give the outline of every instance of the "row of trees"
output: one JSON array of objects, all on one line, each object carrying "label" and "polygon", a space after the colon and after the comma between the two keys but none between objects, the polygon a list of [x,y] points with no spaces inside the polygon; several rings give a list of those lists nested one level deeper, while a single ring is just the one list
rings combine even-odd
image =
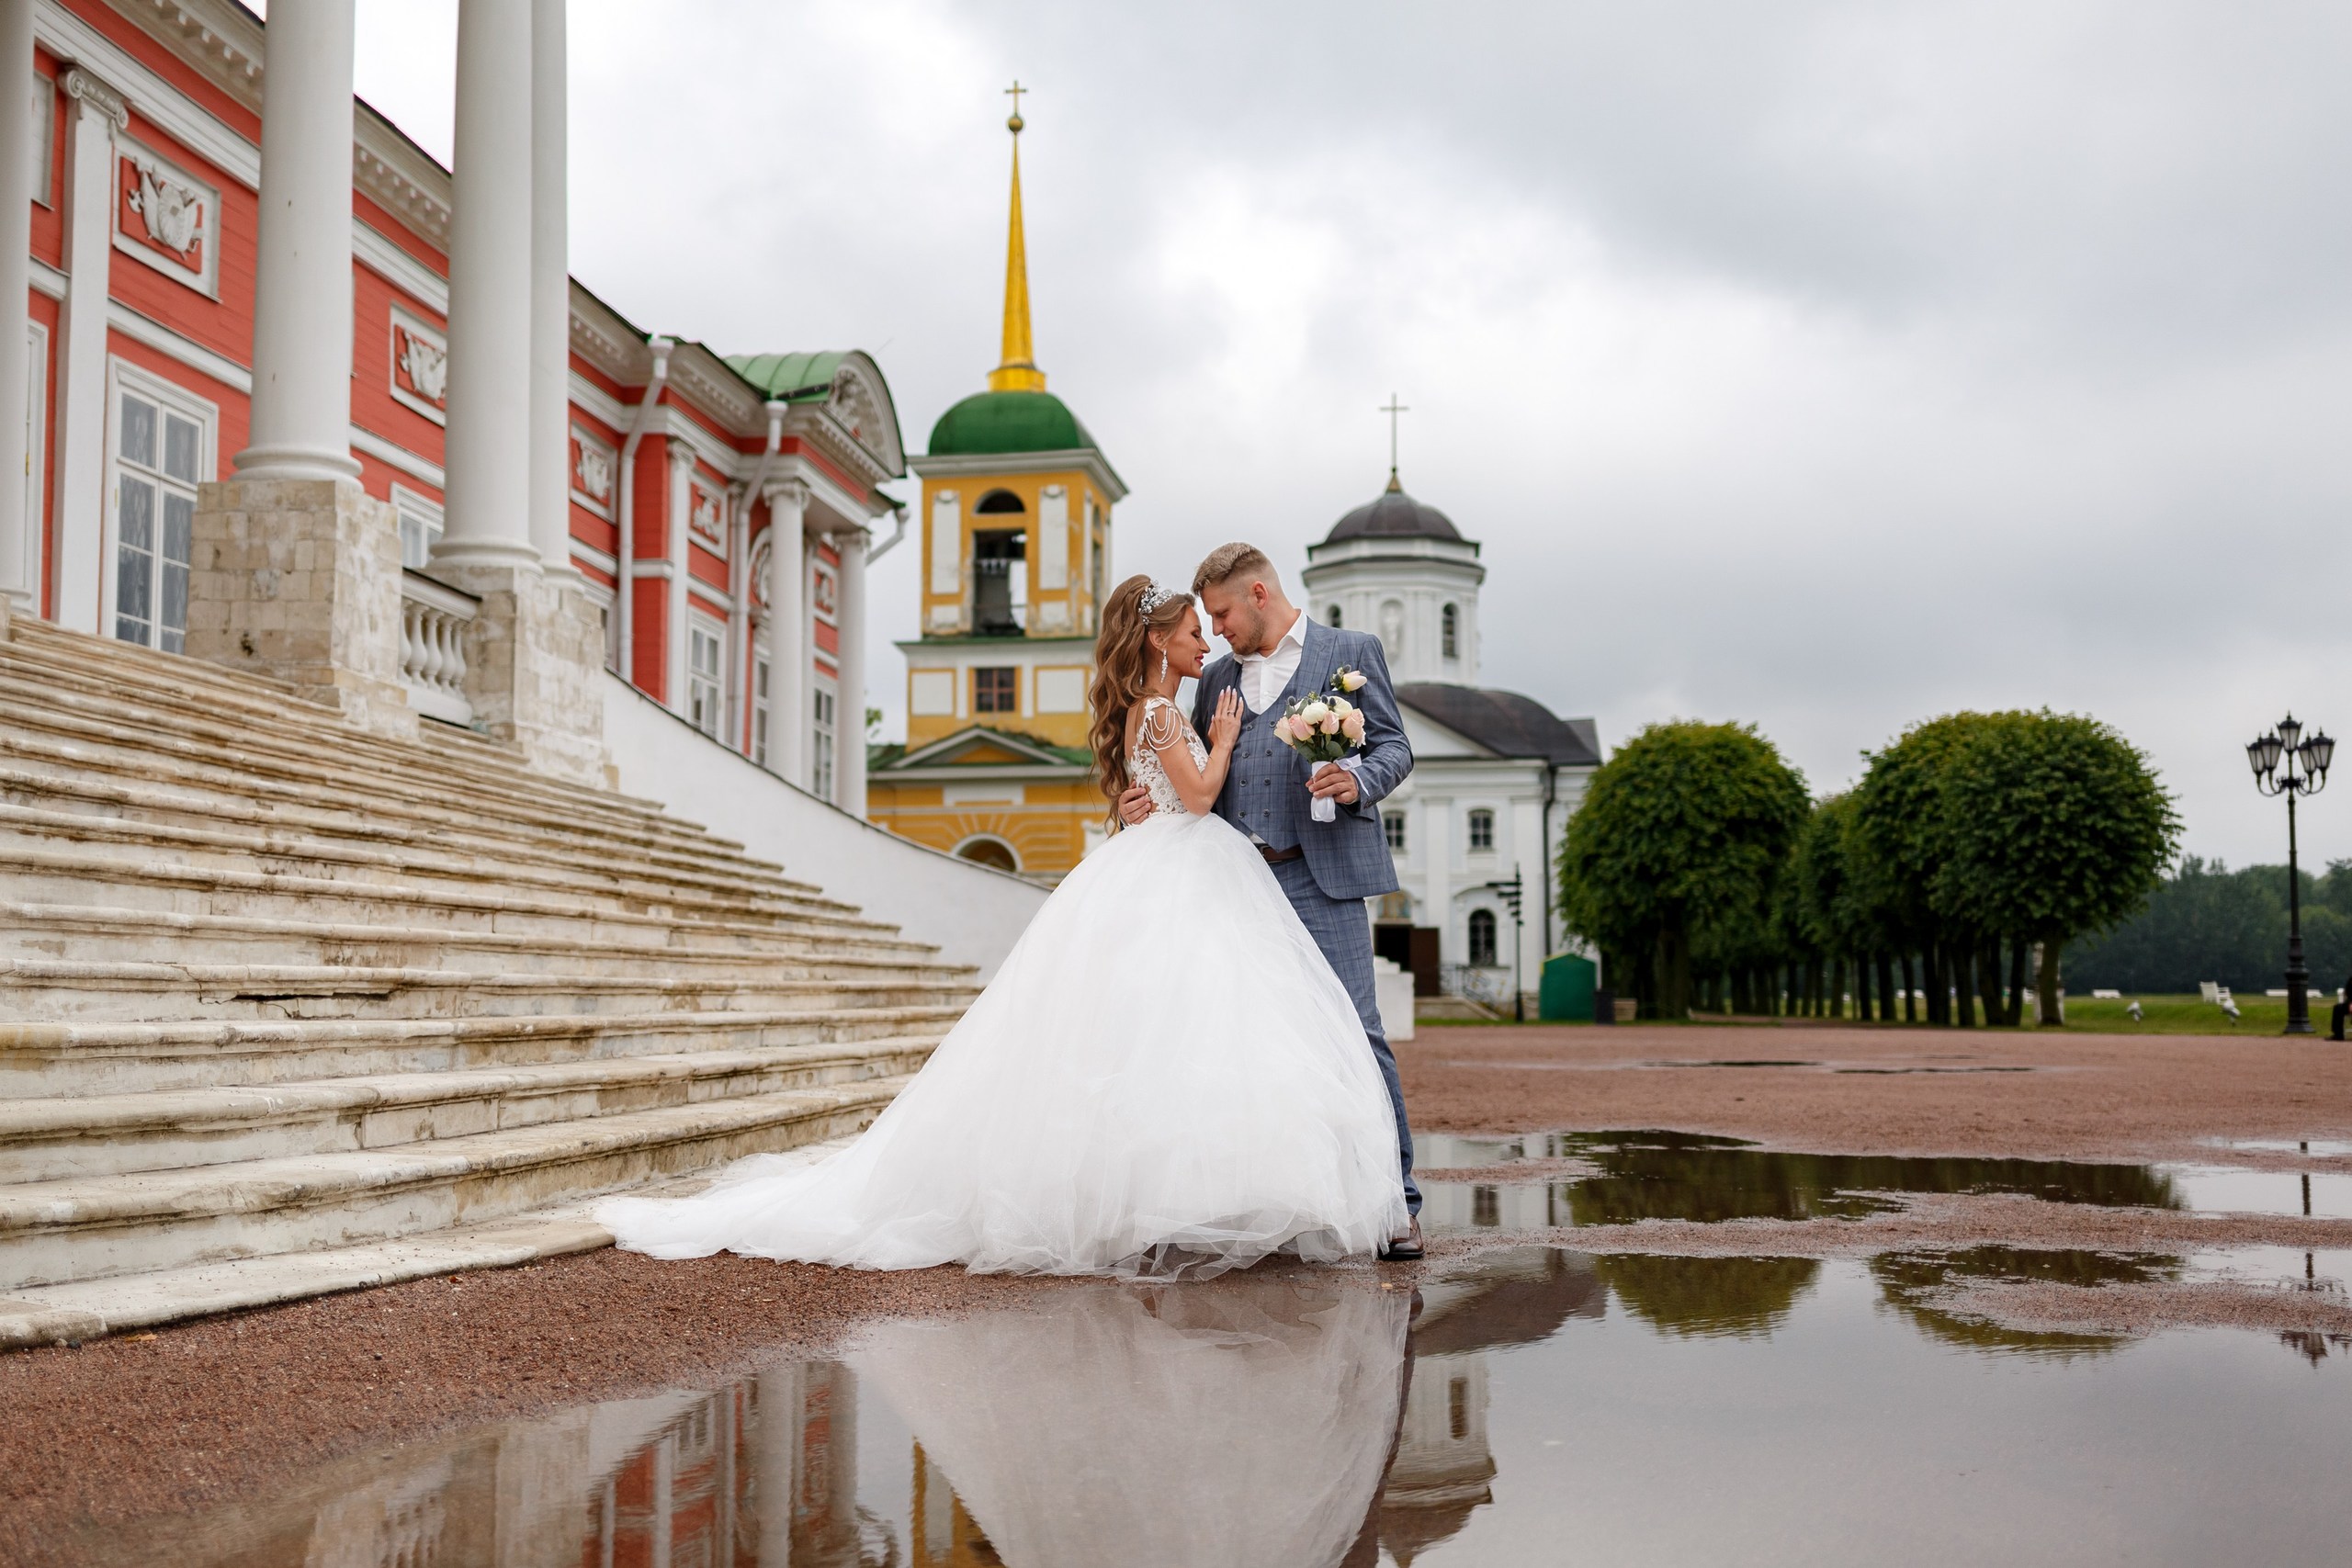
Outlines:
[{"label": "row of trees", "polygon": [[[2131,993],[2187,993],[2207,980],[2255,993],[2280,984],[2279,973],[2289,934],[2288,871],[2283,864],[2256,865],[2232,871],[2222,863],[2188,856],[2161,884],[2145,908],[2109,931],[2069,952],[2068,980],[2075,988],[2112,987]],[[2335,862],[2322,874],[2300,874],[2303,937],[2315,990],[2328,995],[2352,973],[2352,863]]]},{"label": "row of trees", "polygon": [[2177,850],[2178,817],[2143,754],[2108,727],[2081,716],[2018,711],[1955,714],[1917,725],[1875,753],[1853,791],[1812,801],[1802,777],[1752,726],[1678,721],[1650,726],[1598,769],[1559,850],[1560,911],[1567,929],[1599,947],[1621,993],[1631,987],[1646,1016],[1681,1017],[1702,1001],[1744,1012],[1836,1012],[1849,989],[1865,1018],[1916,1017],[1913,992],[1923,991],[1929,1022],[1973,1024],[1980,1001],[1987,1021],[2019,1022],[2030,953],[2040,948],[2041,1017],[2054,1020],[2060,954],[2067,943],[2126,919],[2147,899]]}]

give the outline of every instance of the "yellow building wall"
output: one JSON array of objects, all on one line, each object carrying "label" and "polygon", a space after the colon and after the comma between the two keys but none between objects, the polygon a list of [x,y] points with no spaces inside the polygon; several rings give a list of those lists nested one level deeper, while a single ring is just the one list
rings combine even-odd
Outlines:
[{"label": "yellow building wall", "polygon": [[944,806],[943,787],[935,784],[898,784],[877,777],[869,782],[868,818],[911,840],[951,853],[975,837],[992,837],[1011,846],[1024,874],[1059,875],[1076,866],[1085,851],[1087,827],[1106,822],[1109,804],[1091,782],[1024,784],[1023,805]]},{"label": "yellow building wall", "polygon": [[[1026,562],[1027,601],[1034,610],[1047,600],[1066,602],[1070,608],[1070,631],[1091,636],[1097,606],[1084,571],[1088,557],[1083,539],[1089,501],[1092,502],[1095,558],[1107,562],[1111,524],[1111,501],[1082,469],[1036,472],[964,473],[924,477],[921,516],[923,534],[922,615],[920,624],[925,636],[934,635],[933,610],[942,605],[961,610],[969,575],[963,570],[974,552],[972,535],[980,528],[1000,529],[1011,519],[1005,514],[977,514],[979,499],[997,490],[1019,496],[1023,505],[1023,524],[1030,537]],[[1047,593],[1040,589],[1041,529],[1057,525],[1067,529],[1069,588]],[[955,491],[958,499],[958,525],[954,538],[936,538],[937,494],[943,490]],[[953,551],[958,567],[959,590],[946,594],[933,592],[934,562],[941,548]],[[1042,515],[1043,491],[1057,484],[1064,489],[1064,517],[1050,525]],[[1067,504],[1071,496],[1079,499],[1075,509]]]}]

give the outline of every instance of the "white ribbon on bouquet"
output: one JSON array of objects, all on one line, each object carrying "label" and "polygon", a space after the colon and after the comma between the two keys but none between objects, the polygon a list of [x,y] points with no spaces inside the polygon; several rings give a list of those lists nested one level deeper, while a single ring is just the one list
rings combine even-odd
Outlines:
[{"label": "white ribbon on bouquet", "polygon": [[[1330,823],[1336,820],[1337,801],[1326,796],[1317,795],[1312,798],[1310,811],[1312,820],[1320,823]],[[1346,756],[1336,760],[1335,765],[1344,770],[1351,776],[1356,775],[1362,760],[1355,756]]]}]

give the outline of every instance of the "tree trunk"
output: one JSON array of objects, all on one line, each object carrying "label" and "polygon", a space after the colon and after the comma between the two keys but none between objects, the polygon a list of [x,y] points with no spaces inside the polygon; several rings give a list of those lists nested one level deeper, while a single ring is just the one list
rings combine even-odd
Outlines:
[{"label": "tree trunk", "polygon": [[1954,944],[1951,954],[1952,1004],[1954,1009],[1954,1025],[1962,1028],[1973,1028],[1976,1025],[1973,953],[1971,944],[1964,942]]},{"label": "tree trunk", "polygon": [[2038,977],[2039,1024],[2045,1028],[2063,1026],[2059,998],[2060,976],[2059,963],[2061,945],[2058,942],[2045,938],[2041,945],[2041,960]]},{"label": "tree trunk", "polygon": [[1845,1018],[1846,963],[1841,955],[1829,960],[1828,973],[1827,1016],[1838,1019]]},{"label": "tree trunk", "polygon": [[2028,962],[2029,943],[2022,938],[2012,938],[2010,950],[2008,1012],[2007,1021],[2012,1028],[2021,1026],[2023,1021],[2024,995],[2028,982]]},{"label": "tree trunk", "polygon": [[[1875,956],[1875,960],[1882,1021],[1890,1025],[1897,1021],[1893,957],[1882,949]],[[1906,1021],[1909,1004],[1907,995],[1907,973],[1904,1001],[1904,1012]]]},{"label": "tree trunk", "polygon": [[1658,1006],[1660,1018],[1679,1021],[1689,1018],[1693,1003],[1693,987],[1687,932],[1672,930],[1661,932],[1659,942]]},{"label": "tree trunk", "polygon": [[2000,1024],[2007,1019],[2007,1007],[2002,989],[2000,944],[1997,936],[1988,935],[1981,940],[1976,960],[1979,988],[1984,1001],[1985,1025],[1992,1028]]},{"label": "tree trunk", "polygon": [[1931,940],[1926,946],[1922,955],[1924,999],[1927,1020],[1931,1025],[1942,1026],[1949,1023],[1949,1011],[1946,1002],[1946,976],[1939,945]]}]

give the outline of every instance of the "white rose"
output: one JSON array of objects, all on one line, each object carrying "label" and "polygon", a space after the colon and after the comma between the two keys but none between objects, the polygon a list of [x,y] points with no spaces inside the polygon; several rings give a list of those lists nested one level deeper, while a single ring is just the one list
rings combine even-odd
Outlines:
[{"label": "white rose", "polygon": [[1340,683],[1343,689],[1350,692],[1359,691],[1366,682],[1367,677],[1361,672],[1352,671],[1342,677]]},{"label": "white rose", "polygon": [[1332,712],[1343,716],[1354,711],[1353,705],[1350,704],[1343,698],[1335,697],[1329,705]]},{"label": "white rose", "polygon": [[1319,701],[1310,701],[1300,711],[1298,716],[1312,726],[1318,726],[1330,711],[1325,704]]}]

